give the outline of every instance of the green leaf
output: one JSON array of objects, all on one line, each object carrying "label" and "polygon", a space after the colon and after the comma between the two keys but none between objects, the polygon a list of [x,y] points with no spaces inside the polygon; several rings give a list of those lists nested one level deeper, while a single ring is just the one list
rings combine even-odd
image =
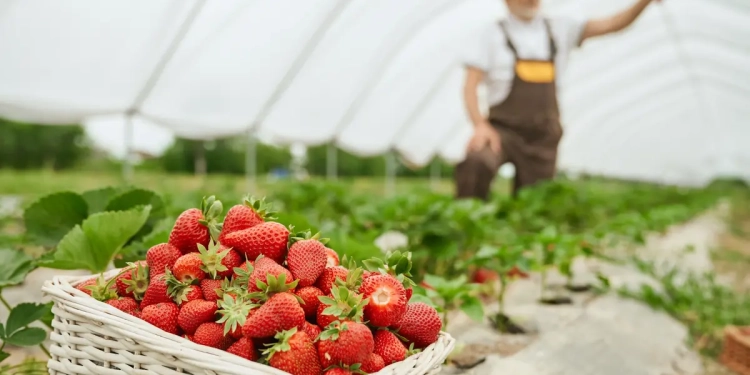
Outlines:
[{"label": "green leaf", "polygon": [[114,187],[105,187],[100,189],[90,190],[83,193],[82,192],[82,196],[88,205],[88,211],[89,215],[100,212],[105,211],[105,208],[113,196],[117,195],[121,190],[121,189]]},{"label": "green leaf", "polygon": [[369,259],[362,261],[363,266],[369,271],[373,271],[374,272],[383,269],[385,269],[385,264],[383,260],[379,258],[371,258],[373,259]]},{"label": "green leaf", "polygon": [[483,307],[481,302],[478,298],[474,297],[467,297],[463,302],[460,307],[462,311],[468,315],[472,320],[479,322],[483,321],[484,317],[484,312]]},{"label": "green leaf", "polygon": [[7,320],[6,327],[7,334],[11,335],[18,330],[41,318],[50,312],[52,307],[51,303],[47,304],[31,303],[22,303],[15,306],[11,311]]},{"label": "green leaf", "polygon": [[9,353],[2,351],[0,351],[0,362],[1,362],[9,357],[10,355]]},{"label": "green leaf", "polygon": [[4,326],[1,322],[0,325],[0,339],[4,339],[5,337],[5,331]]},{"label": "green leaf", "polygon": [[41,245],[52,247],[74,227],[82,222],[88,215],[88,207],[86,201],[78,194],[71,192],[61,192],[46,196],[31,204],[24,212],[24,224],[28,235]]},{"label": "green leaf", "polygon": [[85,269],[97,274],[104,271],[114,256],[125,244],[145,224],[150,211],[150,206],[145,206],[126,211],[105,212],[94,214],[84,221],[82,225],[76,227],[61,240],[51,258],[41,261],[41,266],[58,269]]},{"label": "green leaf", "polygon": [[41,343],[45,340],[47,336],[47,332],[43,329],[34,327],[30,327],[18,331],[6,338],[5,342],[12,345],[26,347],[33,346],[37,345]]},{"label": "green leaf", "polygon": [[410,298],[409,303],[414,303],[421,302],[426,304],[434,308],[438,307],[437,306],[432,299],[424,295],[418,294],[413,294],[411,300]]},{"label": "green leaf", "polygon": [[152,191],[141,189],[135,189],[123,192],[112,198],[106,207],[105,211],[122,211],[132,209],[136,207],[150,205],[151,209],[147,222],[139,232],[135,234],[135,238],[140,238],[152,232],[162,219],[166,218],[166,209],[163,201],[159,195]]},{"label": "green leaf", "polygon": [[17,285],[23,282],[27,274],[33,270],[35,266],[31,257],[22,251],[18,250],[4,249],[0,249],[0,288]]}]

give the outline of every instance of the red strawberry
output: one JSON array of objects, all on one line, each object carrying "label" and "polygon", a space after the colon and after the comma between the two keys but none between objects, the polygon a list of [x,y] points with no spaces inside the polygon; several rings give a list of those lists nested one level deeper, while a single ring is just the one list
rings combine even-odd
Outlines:
[{"label": "red strawberry", "polygon": [[413,295],[413,288],[410,287],[410,288],[405,289],[405,293],[407,302],[411,300],[411,298]]},{"label": "red strawberry", "polygon": [[166,280],[167,276],[166,274],[160,274],[153,278],[152,278],[142,300],[140,305],[142,310],[143,309],[148,306],[160,303],[171,303],[173,302],[167,291],[168,288]]},{"label": "red strawberry", "polygon": [[353,319],[360,322],[362,318],[362,310],[365,303],[362,296],[342,286],[333,289],[330,296],[319,297],[320,302],[317,312],[317,322],[320,327],[325,328],[335,321],[342,320],[349,320]]},{"label": "red strawberry", "polygon": [[327,247],[325,248],[327,260],[326,264],[326,268],[338,266],[340,263],[339,257],[337,253],[332,249],[331,249]]},{"label": "red strawberry", "polygon": [[164,303],[159,303],[147,306],[143,308],[141,318],[145,321],[169,333],[178,334],[179,329],[178,324],[178,319],[179,309],[177,305],[171,302]]},{"label": "red strawberry", "polygon": [[181,282],[170,272],[165,273],[165,281],[167,285],[167,293],[172,300],[179,305],[194,300],[205,299],[199,285],[193,285],[187,282]]},{"label": "red strawberry", "polygon": [[148,266],[146,261],[139,261],[128,265],[116,279],[116,286],[118,295],[125,297],[135,297],[135,293],[140,296],[136,299],[141,299],[148,285]]},{"label": "red strawberry", "polygon": [[381,327],[388,327],[397,321],[405,312],[407,303],[405,291],[402,284],[394,277],[388,274],[378,274],[365,279],[360,288],[363,297],[369,299],[368,304],[364,306],[364,319],[369,322],[372,326]]},{"label": "red strawberry", "polygon": [[335,367],[330,369],[323,374],[324,375],[353,375],[354,373],[348,370],[339,367]]},{"label": "red strawberry", "polygon": [[331,293],[331,289],[335,286],[335,280],[338,279],[344,281],[346,281],[349,270],[341,266],[336,266],[334,267],[326,268],[318,279],[315,285],[317,287],[325,294],[327,295]]},{"label": "red strawberry", "polygon": [[[249,278],[248,289],[251,292],[255,292],[260,291],[257,285],[258,281],[265,282],[268,280],[268,276],[272,275],[278,278],[279,276],[284,275],[285,282],[292,282],[293,278],[292,274],[285,268],[270,258],[266,257],[260,257],[255,262],[254,269]],[[293,292],[294,287],[290,288]]]},{"label": "red strawberry", "polygon": [[90,296],[92,295],[92,291],[89,287],[95,286],[97,282],[97,278],[94,277],[86,280],[78,284],[75,288],[89,295]]},{"label": "red strawberry", "polygon": [[131,297],[119,297],[119,298],[106,301],[106,303],[124,312],[132,315],[139,307],[137,301]]},{"label": "red strawberry", "polygon": [[299,280],[298,287],[304,287],[313,285],[326,267],[327,259],[324,242],[318,240],[319,234],[311,236],[309,231],[291,238],[292,245],[289,248],[286,261],[289,270],[295,278]]},{"label": "red strawberry", "polygon": [[203,264],[199,252],[188,253],[179,257],[172,268],[172,272],[177,279],[182,282],[189,283],[205,279],[208,275],[202,269]]},{"label": "red strawberry", "polygon": [[371,353],[367,358],[361,365],[360,370],[366,373],[374,373],[382,370],[385,366],[383,358],[379,354]]},{"label": "red strawberry", "polygon": [[280,341],[266,350],[262,353],[267,356],[268,364],[273,367],[289,373],[293,375],[318,375],[323,371],[319,360],[317,351],[313,344],[313,340],[303,331],[298,331],[296,327],[289,330],[282,331],[274,336]]},{"label": "red strawberry", "polygon": [[253,314],[248,318],[243,326],[243,335],[253,338],[260,338],[273,337],[277,332],[301,326],[305,321],[305,314],[296,297],[292,293],[284,292],[272,296]]},{"label": "red strawberry", "polygon": [[305,322],[302,328],[303,331],[308,334],[308,336],[314,340],[316,339],[321,332],[322,331],[320,327],[316,325],[309,322]]},{"label": "red strawberry", "polygon": [[344,364],[349,366],[354,364],[361,363],[366,360],[369,355],[374,349],[374,342],[372,333],[368,327],[363,324],[350,321],[344,322],[337,322],[321,333],[318,345],[319,355],[321,365],[326,368],[332,365]]},{"label": "red strawberry", "polygon": [[257,361],[258,357],[253,341],[246,337],[241,337],[233,344],[226,351],[246,359],[253,361]]},{"label": "red strawberry", "polygon": [[235,205],[230,208],[227,213],[224,220],[221,233],[218,240],[223,243],[227,234],[240,230],[248,229],[257,225],[268,219],[274,219],[270,217],[273,212],[262,197],[259,201],[253,197],[244,197],[242,204]]},{"label": "red strawberry", "polygon": [[193,300],[183,304],[178,315],[178,323],[180,328],[187,334],[193,335],[198,327],[199,326],[204,323],[214,321],[214,317],[217,311],[217,306],[214,302],[203,300]]},{"label": "red strawberry", "polygon": [[398,331],[399,335],[405,338],[410,342],[414,343],[414,346],[421,349],[426,347],[437,341],[442,325],[440,318],[436,310],[432,307],[424,303],[419,302],[408,304],[405,312],[400,320],[391,326]]},{"label": "red strawberry", "polygon": [[[228,278],[233,276],[235,267],[241,267],[244,263],[243,257],[236,251],[232,249],[225,249],[220,251],[221,260],[221,264],[228,269],[223,271],[219,271],[216,278],[221,279]],[[244,267],[247,269],[247,266]]]},{"label": "red strawberry", "polygon": [[223,325],[213,322],[207,322],[201,324],[196,330],[193,336],[193,340],[195,343],[223,350],[229,348],[233,341],[230,337],[225,336],[223,332]]},{"label": "red strawberry", "polygon": [[306,318],[310,319],[316,315],[320,302],[318,298],[319,297],[324,295],[321,290],[313,286],[309,286],[297,290],[295,294],[301,298],[305,302],[301,305],[305,313]]},{"label": "red strawberry", "polygon": [[221,287],[224,280],[203,279],[200,283],[200,287],[205,300],[210,301],[216,301],[220,299],[219,292],[221,291]]},{"label": "red strawberry", "polygon": [[151,247],[147,252],[146,259],[149,269],[150,278],[153,279],[156,275],[163,274],[167,268],[171,270],[176,261],[182,254],[178,248],[168,243],[164,243]]},{"label": "red strawberry", "polygon": [[219,227],[216,221],[223,209],[221,202],[212,196],[203,200],[200,209],[196,208],[192,208],[184,211],[177,218],[169,237],[169,243],[173,245],[177,248],[184,254],[198,251],[197,244],[208,246],[211,236],[219,236]]},{"label": "red strawberry", "polygon": [[396,362],[402,361],[406,358],[407,352],[407,348],[395,334],[386,330],[376,330],[374,337],[374,352],[380,356],[386,366]]},{"label": "red strawberry", "polygon": [[286,254],[289,237],[289,230],[281,224],[276,222],[264,222],[248,229],[241,230],[230,233],[225,237],[223,244],[243,254],[249,259],[256,259],[259,255],[263,255],[272,259],[278,263],[282,263]]},{"label": "red strawberry", "polygon": [[472,281],[475,283],[482,284],[492,281],[498,280],[499,276],[497,272],[484,268],[479,268],[474,274]]},{"label": "red strawberry", "polygon": [[511,278],[520,278],[525,279],[529,278],[529,274],[521,270],[518,266],[514,266],[511,270],[507,272],[507,276]]}]

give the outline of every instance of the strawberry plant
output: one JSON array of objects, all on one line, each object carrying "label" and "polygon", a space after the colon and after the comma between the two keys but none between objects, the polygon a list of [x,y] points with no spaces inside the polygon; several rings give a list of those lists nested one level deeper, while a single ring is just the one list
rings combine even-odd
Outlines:
[{"label": "strawberry plant", "polygon": [[461,275],[453,279],[446,279],[439,276],[427,274],[424,278],[424,282],[430,287],[425,288],[425,295],[434,301],[438,304],[438,311],[442,313],[442,321],[444,326],[448,326],[448,312],[459,309],[465,313],[472,319],[479,322],[483,321],[484,317],[484,311],[483,306],[478,296],[478,285],[469,283],[466,275]]}]

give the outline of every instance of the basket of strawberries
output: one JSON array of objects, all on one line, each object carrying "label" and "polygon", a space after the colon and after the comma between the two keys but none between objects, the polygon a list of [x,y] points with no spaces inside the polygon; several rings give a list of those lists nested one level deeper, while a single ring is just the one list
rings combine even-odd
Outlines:
[{"label": "basket of strawberries", "polygon": [[389,253],[386,258],[366,260],[367,270],[326,246],[326,240],[307,231],[298,233],[274,220],[265,201],[246,198],[227,212],[223,222],[219,222],[223,205],[213,197],[209,197],[197,208],[186,210],[176,220],[168,242],[150,247],[145,259],[97,276],[77,277],[56,277],[44,284],[43,290],[54,301],[51,358],[48,364],[50,374],[248,374],[339,375],[361,373],[385,375],[434,374],[456,344],[451,336],[441,331],[442,323],[434,308],[422,302],[411,302],[410,253]]}]

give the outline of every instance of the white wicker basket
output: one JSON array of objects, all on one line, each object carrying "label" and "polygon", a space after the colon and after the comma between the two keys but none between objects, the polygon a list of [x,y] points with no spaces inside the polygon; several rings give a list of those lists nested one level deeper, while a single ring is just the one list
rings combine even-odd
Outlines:
[{"label": "white wicker basket", "polygon": [[[52,297],[54,317],[50,351],[52,358],[47,362],[50,375],[131,375],[166,374],[237,375],[257,374],[262,375],[282,375],[287,373],[234,355],[217,349],[196,344],[182,337],[165,332],[154,326],[104,303],[97,301],[73,287],[79,283],[92,277],[58,276],[44,283],[42,290]],[[399,363],[395,363],[376,373],[378,375],[416,375],[435,374],[440,371],[440,366],[455,346],[455,340],[446,333],[442,333],[438,341],[421,352]],[[113,270],[104,275],[112,278],[120,270]]]}]

